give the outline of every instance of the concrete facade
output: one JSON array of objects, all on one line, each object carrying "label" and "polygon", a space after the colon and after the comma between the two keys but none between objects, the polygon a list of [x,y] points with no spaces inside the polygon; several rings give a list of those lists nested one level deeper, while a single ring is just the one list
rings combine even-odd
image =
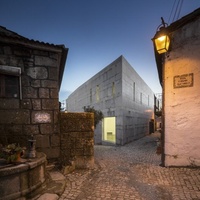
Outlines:
[{"label": "concrete facade", "polygon": [[63,73],[68,50],[63,45],[56,45],[30,40],[0,26],[0,133],[0,143],[4,145],[12,143],[18,143],[22,146],[27,146],[28,140],[32,134],[36,140],[36,149],[45,153],[49,159],[59,157],[60,153],[60,141],[59,116],[59,106],[58,95]]},{"label": "concrete facade", "polygon": [[[93,106],[97,110],[101,110],[104,115],[104,119],[106,118],[115,117],[115,128],[116,132],[114,142],[116,144],[123,145],[129,142],[142,137],[148,134],[149,128],[149,121],[154,118],[154,94],[150,88],[146,84],[127,61],[123,56],[121,56],[113,62],[98,73],[82,85],[71,94],[66,101],[66,107],[67,111],[72,112],[82,112],[84,106]],[[95,130],[95,143],[98,144],[104,142],[110,142],[109,140],[105,139],[104,135],[103,126],[105,126],[104,121],[98,124]]]}]

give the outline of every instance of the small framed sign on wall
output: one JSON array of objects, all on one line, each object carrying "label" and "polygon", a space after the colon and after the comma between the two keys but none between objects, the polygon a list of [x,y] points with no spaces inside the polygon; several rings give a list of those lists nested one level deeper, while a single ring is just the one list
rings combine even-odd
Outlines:
[{"label": "small framed sign on wall", "polygon": [[189,87],[193,87],[194,80],[193,73],[188,73],[190,74],[186,74],[174,76],[173,83],[174,88],[180,88]]}]

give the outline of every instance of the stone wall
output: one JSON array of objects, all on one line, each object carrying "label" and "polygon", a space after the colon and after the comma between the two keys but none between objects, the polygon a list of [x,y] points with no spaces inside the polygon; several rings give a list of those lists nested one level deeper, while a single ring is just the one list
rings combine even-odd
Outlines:
[{"label": "stone wall", "polygon": [[75,164],[75,168],[89,168],[89,169],[93,168],[94,162],[94,117],[93,113],[62,113],[60,114],[61,126],[61,161],[63,165],[70,165],[73,161]]},{"label": "stone wall", "polygon": [[[42,153],[38,153],[37,159],[29,159],[31,160],[23,163],[24,164],[10,165],[5,165],[3,168],[1,164],[0,175],[0,200],[32,199],[32,198],[28,197],[33,195],[31,194],[35,194],[38,190],[40,193],[41,189],[45,187],[44,182],[45,184],[46,174],[46,155]],[[26,196],[27,198],[24,197]]]},{"label": "stone wall", "polygon": [[27,47],[19,45],[4,43],[0,42],[0,66],[9,66],[16,67],[21,69],[21,75],[19,76],[20,84],[21,98],[0,98],[0,143],[4,144],[11,143],[18,143],[23,146],[26,146],[28,138],[33,135],[36,140],[36,149],[43,152],[47,155],[47,158],[57,158],[60,153],[60,136],[58,123],[59,105],[58,97],[59,85],[59,75],[60,55],[59,51],[52,51],[53,47],[47,44],[52,49],[48,51],[48,47],[43,48],[43,50],[36,49],[37,45],[34,45],[35,48]]}]

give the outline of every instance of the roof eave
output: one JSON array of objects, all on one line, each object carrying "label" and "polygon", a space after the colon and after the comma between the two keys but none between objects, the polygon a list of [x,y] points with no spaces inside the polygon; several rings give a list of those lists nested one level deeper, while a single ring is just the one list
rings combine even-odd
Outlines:
[{"label": "roof eave", "polygon": [[64,47],[62,49],[62,54],[60,62],[60,68],[59,73],[60,71],[59,76],[59,91],[62,83],[62,82],[64,71],[66,62],[69,49]]}]

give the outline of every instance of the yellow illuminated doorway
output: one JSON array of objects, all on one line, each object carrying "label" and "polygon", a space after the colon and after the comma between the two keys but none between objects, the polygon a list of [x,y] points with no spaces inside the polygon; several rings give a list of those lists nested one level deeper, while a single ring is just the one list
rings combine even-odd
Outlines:
[{"label": "yellow illuminated doorway", "polygon": [[105,117],[103,120],[103,140],[109,142],[115,143],[116,141],[116,117]]}]

